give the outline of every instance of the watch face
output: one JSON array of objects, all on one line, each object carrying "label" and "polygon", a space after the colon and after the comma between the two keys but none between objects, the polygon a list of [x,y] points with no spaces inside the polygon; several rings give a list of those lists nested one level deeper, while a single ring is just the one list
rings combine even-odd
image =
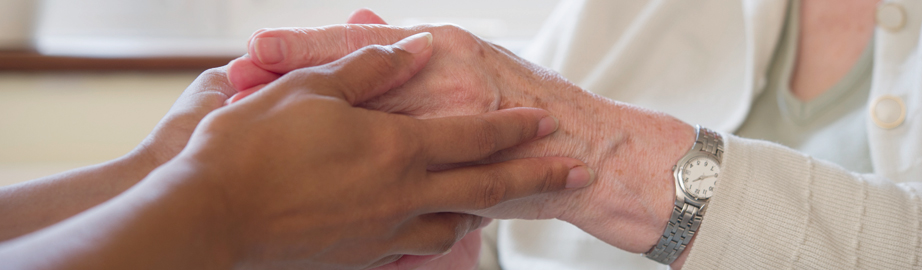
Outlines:
[{"label": "watch face", "polygon": [[690,159],[683,167],[681,174],[681,182],[686,193],[697,199],[706,199],[711,197],[716,186],[716,181],[720,171],[719,164],[712,158],[702,156]]}]

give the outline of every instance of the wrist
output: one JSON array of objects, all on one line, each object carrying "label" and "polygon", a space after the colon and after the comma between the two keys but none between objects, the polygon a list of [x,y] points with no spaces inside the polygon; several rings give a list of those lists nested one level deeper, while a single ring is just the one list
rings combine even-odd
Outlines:
[{"label": "wrist", "polygon": [[553,201],[544,205],[544,212],[560,213],[556,218],[569,222],[602,240],[617,247],[631,252],[640,253],[649,251],[660,239],[671,215],[675,199],[675,189],[673,167],[695,142],[695,132],[694,127],[668,115],[604,98],[584,90],[560,77],[552,77],[541,69],[532,67],[540,79],[523,80],[531,76],[505,76],[509,78],[524,78],[513,85],[522,85],[520,92],[501,92],[502,101],[499,105],[499,109],[524,106],[544,108],[560,119],[559,130],[546,139],[530,148],[532,152],[516,154],[511,157],[532,156],[565,156],[580,159],[587,163],[597,174],[596,182],[592,186],[567,194],[565,201]]},{"label": "wrist", "polygon": [[682,268],[699,230],[702,219],[714,190],[720,170],[723,153],[723,142],[720,134],[706,128],[698,126],[696,130],[696,138],[692,148],[687,151],[673,168],[675,199],[671,215],[657,244],[650,250],[644,254],[647,258],[664,264],[668,264],[675,268]]},{"label": "wrist", "polygon": [[642,183],[642,189],[648,192],[641,199],[640,205],[649,207],[647,222],[638,224],[637,229],[639,238],[644,243],[638,252],[648,252],[659,242],[663,235],[675,207],[676,193],[674,170],[678,162],[691,148],[695,143],[696,131],[694,127],[675,118],[661,113],[655,113],[637,108],[635,112],[644,116],[634,117],[634,121],[629,129],[634,137],[644,138],[630,142],[636,144],[636,148],[632,155],[640,156],[631,163],[625,165],[636,168],[631,174],[638,177],[632,180]]},{"label": "wrist", "polygon": [[156,136],[156,134],[152,134],[147,138],[128,154],[122,157],[131,160],[140,170],[146,170],[148,174],[155,169],[165,164],[173,158],[179,152],[174,150],[166,151],[161,150],[165,148],[157,139],[150,138]]},{"label": "wrist", "polygon": [[164,164],[165,161],[158,160],[153,152],[146,147],[141,146],[116,160],[117,163],[121,164],[122,172],[128,175],[132,175],[136,182],[144,178],[154,170]]},{"label": "wrist", "polygon": [[[695,132],[692,126],[665,114],[657,113],[628,104],[617,104],[618,125],[610,127],[604,134],[615,134],[621,138],[622,143],[604,149],[597,161],[604,166],[599,174],[599,180],[607,184],[604,188],[610,190],[620,190],[610,196],[601,196],[602,201],[595,202],[606,206],[603,211],[597,211],[591,215],[592,219],[581,221],[598,232],[597,237],[609,243],[630,244],[620,248],[639,253],[648,252],[661,238],[674,208],[675,190],[673,168],[694,142]],[[624,225],[614,231],[611,227],[597,227],[593,224],[615,224],[619,222]]]},{"label": "wrist", "polygon": [[[571,204],[569,209],[561,219],[570,222],[600,239],[625,250],[638,253],[647,252],[659,241],[671,215],[675,199],[673,167],[694,143],[695,133],[694,127],[670,116],[631,105],[602,98],[584,91],[572,104],[579,104],[569,109],[550,110],[561,118],[561,128],[570,138],[570,147],[584,150],[576,157],[583,160],[597,172],[597,183],[587,191],[594,194]],[[555,111],[569,111],[563,115]]]},{"label": "wrist", "polygon": [[188,252],[195,256],[193,264],[198,264],[209,269],[225,269],[230,268],[240,260],[240,242],[238,238],[240,234],[234,230],[238,223],[234,218],[227,203],[225,196],[220,188],[215,186],[215,174],[192,161],[177,158],[151,172],[141,185],[149,185],[151,189],[167,194],[163,200],[176,215],[175,223],[182,224],[180,229],[192,231],[189,235],[195,238],[189,246],[195,247]]},{"label": "wrist", "polygon": [[19,268],[137,269],[227,269],[233,266],[232,245],[228,244],[225,227],[214,225],[227,223],[219,219],[225,212],[201,196],[209,192],[207,187],[196,186],[194,181],[183,181],[191,175],[174,167],[156,171],[136,186],[115,199],[84,212],[77,216],[58,223],[54,226],[8,242],[3,251],[4,265]]}]

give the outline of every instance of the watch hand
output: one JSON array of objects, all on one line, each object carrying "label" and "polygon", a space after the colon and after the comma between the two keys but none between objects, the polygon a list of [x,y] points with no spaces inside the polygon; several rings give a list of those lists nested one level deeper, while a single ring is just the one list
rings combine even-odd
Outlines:
[{"label": "watch hand", "polygon": [[703,174],[702,176],[698,178],[691,181],[692,182],[694,182],[699,181],[704,179],[704,178]]},{"label": "watch hand", "polygon": [[703,175],[700,177],[692,181],[693,182],[699,181],[704,179],[712,177],[716,177],[717,174],[713,174],[715,175]]}]

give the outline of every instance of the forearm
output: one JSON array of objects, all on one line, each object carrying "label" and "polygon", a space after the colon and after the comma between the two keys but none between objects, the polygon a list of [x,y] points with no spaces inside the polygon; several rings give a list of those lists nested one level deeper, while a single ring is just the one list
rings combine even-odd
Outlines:
[{"label": "forearm", "polygon": [[0,242],[33,232],[61,221],[115,197],[140,181],[159,164],[140,151],[136,151],[119,159],[50,176],[6,187],[0,188],[0,215],[4,219],[0,224]]},{"label": "forearm", "polygon": [[727,144],[722,171],[718,186],[686,264],[687,269],[734,269],[821,268],[844,269],[879,268],[888,269],[919,269],[922,250],[919,231],[922,187],[918,182],[896,183],[877,175],[859,175],[827,162],[817,160],[776,144],[725,136]]},{"label": "forearm", "polygon": [[203,186],[202,181],[189,181],[194,175],[180,165],[155,172],[137,186],[109,201],[55,225],[5,243],[0,248],[0,261],[13,269],[230,269],[231,244],[222,228],[228,228],[222,220],[226,215],[226,210],[216,203],[212,195],[214,189]]}]

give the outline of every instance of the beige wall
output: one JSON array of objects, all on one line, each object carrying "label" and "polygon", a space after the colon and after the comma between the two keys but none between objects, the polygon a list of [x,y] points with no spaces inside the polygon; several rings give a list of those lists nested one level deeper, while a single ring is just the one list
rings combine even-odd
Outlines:
[{"label": "beige wall", "polygon": [[104,73],[33,73],[1,72],[0,77],[0,185],[6,185],[116,158],[133,149],[152,129],[178,96],[197,75],[196,73],[153,73],[149,72],[137,73],[116,72]]}]

